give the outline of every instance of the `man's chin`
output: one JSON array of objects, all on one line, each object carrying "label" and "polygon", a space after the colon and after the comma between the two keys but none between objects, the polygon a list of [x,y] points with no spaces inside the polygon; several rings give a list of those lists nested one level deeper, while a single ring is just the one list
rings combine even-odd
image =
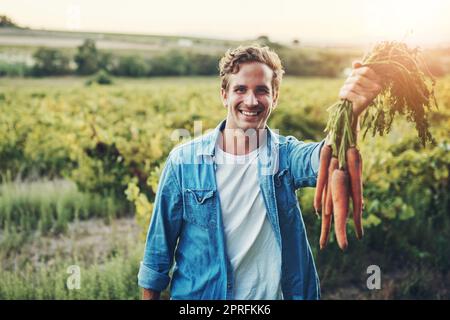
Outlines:
[{"label": "man's chin", "polygon": [[238,126],[239,128],[240,129],[245,131],[248,130],[256,130],[262,128],[263,126],[261,123],[261,121],[256,122],[240,121]]},{"label": "man's chin", "polygon": [[244,131],[251,129],[255,130],[258,129],[263,129],[265,126],[265,122],[262,118],[254,119],[248,120],[250,119],[244,119],[241,117],[235,115],[232,119],[232,121],[230,118],[230,124],[229,128],[233,127]]}]

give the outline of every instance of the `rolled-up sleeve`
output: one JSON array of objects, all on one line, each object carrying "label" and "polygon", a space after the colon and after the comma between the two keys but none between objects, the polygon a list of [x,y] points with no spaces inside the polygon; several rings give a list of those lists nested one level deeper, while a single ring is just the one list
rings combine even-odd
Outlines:
[{"label": "rolled-up sleeve", "polygon": [[170,277],[166,274],[161,273],[153,270],[147,266],[142,262],[141,262],[139,271],[138,276],[138,285],[141,287],[151,289],[155,291],[161,292],[165,289],[170,281]]},{"label": "rolled-up sleeve", "polygon": [[313,142],[307,143],[299,141],[295,138],[290,136],[288,137],[289,145],[289,159],[291,171],[296,189],[303,187],[314,187],[316,184],[320,161],[320,151],[325,142],[325,140],[318,142]]},{"label": "rolled-up sleeve", "polygon": [[148,230],[143,259],[140,265],[138,276],[138,286],[156,291],[161,291],[165,289],[170,282],[169,271],[173,263],[173,258],[182,223],[182,196],[178,180],[175,176],[173,165],[169,156],[160,178],[158,189],[156,194],[151,222]]}]

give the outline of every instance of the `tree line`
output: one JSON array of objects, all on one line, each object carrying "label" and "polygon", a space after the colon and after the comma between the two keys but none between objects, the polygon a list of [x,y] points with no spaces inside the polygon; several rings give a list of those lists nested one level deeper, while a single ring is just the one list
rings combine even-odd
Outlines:
[{"label": "tree line", "polygon": [[[59,49],[42,47],[37,49],[33,54],[33,66],[28,66],[24,63],[10,63],[0,62],[0,76],[28,76],[35,77],[73,75],[91,75],[100,72],[115,76],[136,77],[169,76],[205,76],[218,74],[218,63],[223,53],[201,53],[186,49],[174,50],[169,50],[150,57],[144,57],[138,54],[130,55],[118,55],[112,52],[98,49],[94,40],[87,39],[78,47],[73,55]],[[277,47],[276,49],[282,60],[288,75],[309,76],[320,76],[335,77],[340,75],[344,69],[351,61],[351,57],[347,54],[324,51],[312,55],[301,50],[284,47]]]}]

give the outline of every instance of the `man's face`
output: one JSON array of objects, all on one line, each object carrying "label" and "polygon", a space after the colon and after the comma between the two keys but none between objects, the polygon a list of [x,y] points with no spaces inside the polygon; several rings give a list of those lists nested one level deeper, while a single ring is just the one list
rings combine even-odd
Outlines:
[{"label": "man's face", "polygon": [[226,129],[241,129],[245,131],[248,129],[261,129],[265,128],[266,123],[273,108],[275,108],[277,100],[277,95],[272,92],[272,81],[273,71],[265,64],[258,62],[240,63],[239,72],[229,76],[229,81],[228,90],[222,89],[221,94],[224,105],[228,110],[226,125]]}]

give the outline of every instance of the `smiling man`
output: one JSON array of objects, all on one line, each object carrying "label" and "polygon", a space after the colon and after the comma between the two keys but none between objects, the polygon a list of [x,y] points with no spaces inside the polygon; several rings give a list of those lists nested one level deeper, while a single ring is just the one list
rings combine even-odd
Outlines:
[{"label": "smiling man", "polygon": [[[138,283],[144,290],[143,299],[159,299],[160,293],[170,284],[171,299],[320,299],[319,281],[295,191],[301,187],[315,187],[318,170],[320,150],[326,140],[316,143],[304,143],[291,136],[286,137],[277,134],[266,126],[267,120],[277,104],[282,77],[284,72],[278,55],[267,47],[247,46],[228,51],[220,62],[221,96],[228,115],[214,131],[175,148],[169,155],[159,183],[143,259],[138,276]],[[379,78],[372,70],[355,62],[352,72],[339,93],[340,98],[352,101],[357,117],[380,92]],[[172,279],[168,276],[173,265]]]}]

